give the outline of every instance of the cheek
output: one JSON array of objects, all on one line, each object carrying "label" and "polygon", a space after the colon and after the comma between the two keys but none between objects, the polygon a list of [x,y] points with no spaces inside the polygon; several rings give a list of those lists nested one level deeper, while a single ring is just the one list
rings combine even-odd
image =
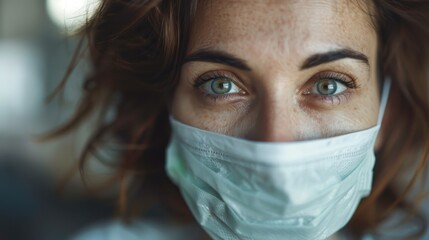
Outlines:
[{"label": "cheek", "polygon": [[211,106],[204,104],[194,88],[181,83],[176,89],[172,100],[171,109],[171,114],[178,120],[186,124],[202,129],[232,135],[236,135],[234,132],[239,128],[235,123],[239,122],[248,112],[248,106],[244,106],[244,104],[217,106]]},{"label": "cheek", "polygon": [[370,128],[376,125],[377,123],[379,107],[378,92],[377,86],[373,86],[369,87],[359,95],[353,103],[346,108],[342,110],[342,114],[344,117],[344,119],[340,119],[337,126],[341,126],[342,123],[344,129],[348,129],[348,132],[352,132]]},{"label": "cheek", "polygon": [[343,134],[357,131],[373,127],[377,124],[379,106],[378,95],[376,86],[373,87],[368,87],[366,91],[364,91],[357,96],[355,98],[350,104],[334,111],[333,111],[328,115],[324,115],[325,119],[322,121],[330,127],[325,128],[335,135]]},{"label": "cheek", "polygon": [[357,105],[358,110],[355,111],[362,115],[362,117],[356,116],[357,118],[361,118],[363,123],[369,127],[376,126],[379,115],[380,100],[379,97],[379,89],[376,83],[376,80],[373,80],[371,85],[367,90],[364,95],[360,97],[361,100]]}]

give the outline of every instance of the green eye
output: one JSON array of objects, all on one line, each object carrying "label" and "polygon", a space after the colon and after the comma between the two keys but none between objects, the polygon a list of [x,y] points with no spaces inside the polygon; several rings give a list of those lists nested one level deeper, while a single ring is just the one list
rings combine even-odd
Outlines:
[{"label": "green eye", "polygon": [[226,95],[238,93],[242,90],[234,83],[234,81],[227,77],[214,77],[214,78],[207,80],[202,84],[201,84],[199,88],[208,94],[213,95]]},{"label": "green eye", "polygon": [[336,93],[338,86],[337,81],[336,81],[332,79],[321,79],[316,83],[317,91],[319,94],[324,95],[333,95]]},{"label": "green eye", "polygon": [[340,93],[345,91],[348,87],[341,81],[334,78],[324,78],[317,81],[311,90],[311,93],[326,96],[330,96],[340,94]]},{"label": "green eye", "polygon": [[211,81],[211,86],[210,84],[211,91],[215,94],[225,94],[229,93],[232,88],[232,81],[226,78],[219,78]]}]

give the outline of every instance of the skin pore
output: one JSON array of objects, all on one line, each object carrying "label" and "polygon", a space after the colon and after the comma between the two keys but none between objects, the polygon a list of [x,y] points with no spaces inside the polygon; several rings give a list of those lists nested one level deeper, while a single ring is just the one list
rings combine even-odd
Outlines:
[{"label": "skin pore", "polygon": [[376,124],[379,110],[379,89],[377,85],[377,35],[367,11],[354,1],[344,0],[307,1],[263,0],[221,0],[211,1],[200,1],[191,31],[189,43],[179,82],[173,96],[171,108],[172,114],[179,121],[198,128],[256,141],[282,142],[324,138],[370,128]]}]

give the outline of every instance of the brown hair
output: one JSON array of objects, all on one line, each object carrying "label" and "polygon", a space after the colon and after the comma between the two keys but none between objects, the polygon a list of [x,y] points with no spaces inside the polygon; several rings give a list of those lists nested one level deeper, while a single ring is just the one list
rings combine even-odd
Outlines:
[{"label": "brown hair", "polygon": [[[392,80],[392,87],[386,117],[389,120],[382,125],[383,143],[381,149],[376,153],[377,159],[374,171],[374,177],[373,188],[370,196],[362,201],[350,224],[354,231],[361,234],[368,229],[374,230],[394,209],[402,209],[418,218],[420,222],[420,230],[413,235],[406,238],[421,236],[426,230],[427,225],[425,217],[419,214],[418,209],[423,199],[418,195],[415,202],[409,202],[406,197],[419,179],[421,180],[419,193],[423,194],[426,179],[427,165],[429,158],[429,10],[429,1],[422,0],[418,1],[398,1],[376,0],[374,4],[375,12],[375,23],[377,28],[379,40],[379,52],[378,57],[380,77],[390,76]],[[401,172],[410,167],[414,168],[412,177],[403,189],[398,189],[398,184],[394,184],[394,180]]]},{"label": "brown hair", "polygon": [[[83,54],[88,53],[92,64],[92,72],[85,81],[83,98],[74,116],[62,127],[53,132],[50,136],[57,136],[71,131],[87,119],[92,112],[100,109],[98,125],[80,158],[80,167],[83,172],[85,161],[90,155],[96,155],[100,148],[112,146],[121,146],[117,163],[117,174],[115,180],[122,182],[119,197],[119,209],[121,214],[129,216],[138,211],[128,206],[149,207],[157,203],[168,209],[175,216],[189,219],[189,215],[178,191],[168,179],[164,170],[164,152],[169,139],[168,108],[168,98],[176,83],[186,48],[189,30],[196,7],[197,0],[141,0],[137,1],[113,0],[103,0],[98,11],[81,31],[83,38],[65,80]],[[408,202],[406,196],[419,177],[424,173],[429,156],[429,84],[429,0],[399,1],[374,0],[372,16],[379,35],[379,52],[378,56],[380,79],[390,75],[392,82],[392,88],[386,116],[390,122],[385,122],[382,128],[384,139],[381,149],[377,153],[372,194],[363,200],[347,228],[357,236],[375,229],[388,215],[391,210],[401,208],[413,213],[417,213],[417,205],[413,202]],[[394,178],[406,167],[416,162],[413,177],[403,191],[398,191],[393,182]],[[425,228],[424,224],[415,236],[421,235]],[[65,79],[59,88],[63,87]]]}]

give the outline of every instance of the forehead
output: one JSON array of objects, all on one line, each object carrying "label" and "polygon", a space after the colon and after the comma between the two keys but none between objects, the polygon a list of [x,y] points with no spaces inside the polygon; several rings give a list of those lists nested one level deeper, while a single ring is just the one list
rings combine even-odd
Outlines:
[{"label": "forehead", "polygon": [[302,51],[313,51],[319,48],[327,49],[333,47],[350,47],[363,52],[370,52],[372,45],[368,39],[375,38],[375,31],[372,25],[367,4],[358,0],[328,0],[322,1],[310,0],[306,1],[298,0],[203,0],[198,3],[197,12],[192,28],[188,52],[205,47],[218,48],[235,52],[237,47],[251,51],[255,48],[261,49],[268,48],[278,53]]}]

